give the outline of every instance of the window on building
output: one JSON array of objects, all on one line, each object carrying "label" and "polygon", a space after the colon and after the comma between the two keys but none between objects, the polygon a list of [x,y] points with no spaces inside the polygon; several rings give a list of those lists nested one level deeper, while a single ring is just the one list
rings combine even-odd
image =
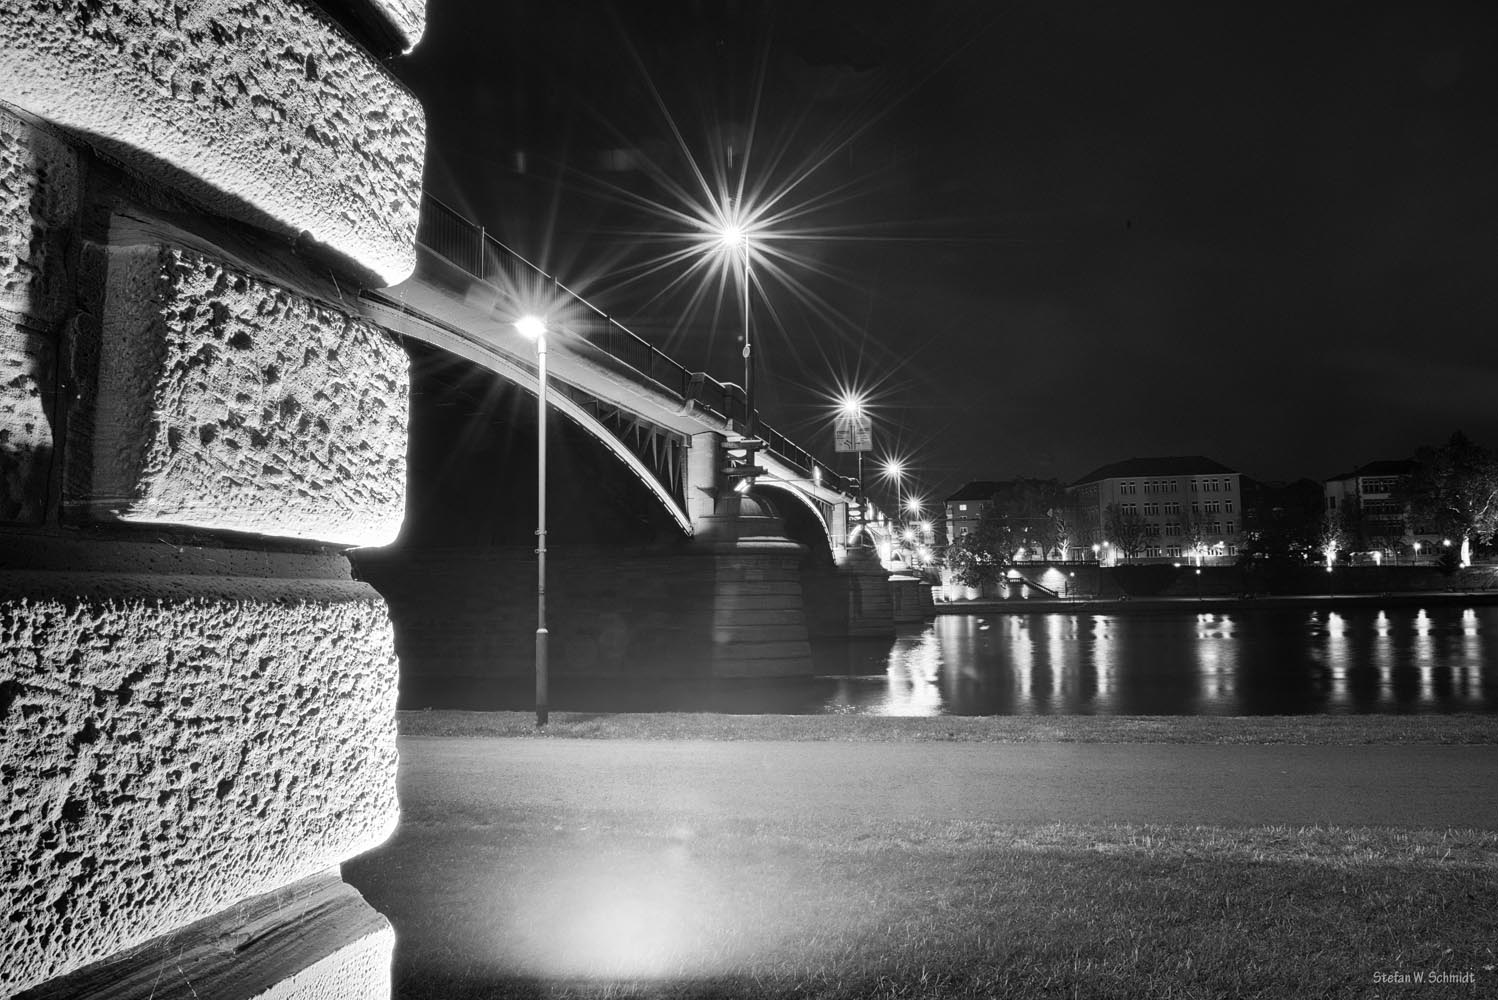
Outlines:
[{"label": "window on building", "polygon": [[1194,515],[1201,515],[1201,503],[1198,501],[1191,501],[1191,513]]},{"label": "window on building", "polygon": [[958,510],[963,512],[967,511],[967,504],[958,504]]},{"label": "window on building", "polygon": [[1224,509],[1226,513],[1233,513],[1233,500],[1230,498],[1224,501]]},{"label": "window on building", "polygon": [[1190,481],[1190,492],[1195,493],[1199,491],[1199,482],[1194,479]]},{"label": "window on building", "polygon": [[1235,522],[1231,520],[1225,521],[1225,527],[1226,533],[1231,534],[1235,532]]},{"label": "window on building", "polygon": [[1160,512],[1160,507],[1158,502],[1152,502],[1143,503],[1143,513],[1146,515],[1158,515]]},{"label": "window on building", "polygon": [[1330,510],[1335,510],[1337,506],[1337,498],[1334,496],[1327,496],[1327,508]]}]

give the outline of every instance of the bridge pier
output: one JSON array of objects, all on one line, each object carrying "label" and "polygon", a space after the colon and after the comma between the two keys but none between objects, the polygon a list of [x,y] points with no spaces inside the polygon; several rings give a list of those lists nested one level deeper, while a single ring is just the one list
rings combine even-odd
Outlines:
[{"label": "bridge pier", "polygon": [[886,638],[895,635],[895,622],[889,578],[874,549],[857,541],[843,547],[841,554],[834,553],[834,563],[831,567],[813,566],[807,568],[804,581],[808,619],[813,639]]},{"label": "bridge pier", "polygon": [[[387,543],[400,527],[404,500],[407,359],[389,336],[349,315],[341,290],[398,280],[411,265],[424,140],[421,109],[369,50],[410,44],[419,33],[421,0],[368,0],[366,14],[384,33],[357,41],[304,0],[208,0],[195,4],[19,4],[0,14],[0,411],[0,813],[0,908],[9,918],[0,941],[0,997],[387,997],[393,932],[338,876],[339,863],[384,841],[397,823],[394,635],[383,599],[352,577],[345,549]],[[253,100],[241,83],[247,53],[257,66]]]},{"label": "bridge pier", "polygon": [[719,679],[810,675],[813,671],[801,567],[805,547],[784,537],[782,521],[763,500],[731,492],[717,503],[715,513],[699,519],[693,545],[696,557],[712,561],[711,677]]}]

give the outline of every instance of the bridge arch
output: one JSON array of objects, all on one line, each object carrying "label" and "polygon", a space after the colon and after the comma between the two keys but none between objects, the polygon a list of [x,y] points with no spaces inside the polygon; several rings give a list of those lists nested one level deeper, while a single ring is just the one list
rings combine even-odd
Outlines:
[{"label": "bridge arch", "polygon": [[[558,412],[598,442],[620,461],[649,493],[685,537],[694,533],[685,505],[685,436],[663,431],[650,441],[650,424],[634,419],[618,406],[606,406],[560,382],[548,380],[547,407]],[[534,399],[540,385],[536,371],[516,361],[510,354],[474,336],[399,310],[367,307],[372,319],[405,337],[414,365],[427,349],[464,361],[515,387]],[[633,434],[642,439],[640,451],[633,450],[626,438]],[[653,448],[659,461],[646,461]]]},{"label": "bridge arch", "polygon": [[828,513],[824,504],[788,482],[769,478],[758,479],[752,493],[760,498],[768,500],[782,519],[787,537],[809,547],[808,560],[814,564],[831,566],[834,562],[832,533],[829,523]]},{"label": "bridge arch", "polygon": [[[536,412],[534,372],[526,382],[473,358],[431,344],[407,340],[412,376],[410,474],[408,478],[408,512],[402,538],[420,545],[462,544],[469,535],[478,546],[529,542],[535,527]],[[549,530],[554,544],[681,541],[693,534],[681,498],[681,472],[674,488],[620,437],[619,420],[561,392],[548,395],[548,494]],[[664,442],[660,448],[685,449],[685,440]],[[617,461],[630,471],[620,476]]]}]

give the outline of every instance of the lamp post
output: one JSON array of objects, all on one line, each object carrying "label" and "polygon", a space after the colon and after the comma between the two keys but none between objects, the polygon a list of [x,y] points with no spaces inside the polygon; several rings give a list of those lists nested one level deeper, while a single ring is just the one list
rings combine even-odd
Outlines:
[{"label": "lamp post", "polygon": [[735,212],[730,200],[726,217],[717,231],[719,243],[723,250],[729,253],[740,253],[742,260],[742,306],[744,345],[742,351],[744,363],[744,383],[746,411],[744,426],[744,437],[751,440],[754,436],[755,423],[754,388],[754,369],[751,332],[751,314],[750,295],[752,274],[751,269],[751,243],[745,223]]},{"label": "lamp post", "polygon": [[864,448],[858,446],[862,443],[858,440],[860,433],[858,426],[863,417],[863,398],[857,394],[849,393],[844,395],[839,404],[839,412],[842,418],[848,422],[852,431],[853,440],[849,442],[856,454],[858,490],[858,499],[863,500],[863,484],[862,457]]},{"label": "lamp post", "polygon": [[[888,460],[884,467],[884,473],[887,478],[893,479],[895,486],[895,506],[897,513],[903,509],[902,489],[901,485],[904,468],[898,460]],[[892,529],[891,538],[899,537]]]},{"label": "lamp post", "polygon": [[897,509],[904,507],[901,490],[901,482],[904,470],[899,461],[891,460],[884,465],[884,474],[895,482],[896,505]]},{"label": "lamp post", "polygon": [[547,472],[546,449],[547,378],[546,359],[546,324],[541,318],[528,314],[514,323],[518,333],[536,343],[538,378],[538,486],[537,541],[537,623],[535,649],[535,684],[536,724],[539,728],[547,725],[549,717],[548,690],[548,631],[546,625],[546,498]]}]

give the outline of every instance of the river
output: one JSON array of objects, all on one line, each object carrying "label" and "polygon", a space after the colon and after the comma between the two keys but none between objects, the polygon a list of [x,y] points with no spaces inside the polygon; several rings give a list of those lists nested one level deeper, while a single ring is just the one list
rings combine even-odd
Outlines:
[{"label": "river", "polygon": [[[891,640],[817,644],[815,679],[702,686],[554,684],[552,706],[557,711],[700,711],[810,714],[844,712],[890,715],[1240,715],[1473,712],[1498,714],[1498,605],[1371,608],[1265,607],[1225,611],[1163,610],[1119,613],[945,614],[923,624],[906,626]],[[531,706],[527,694],[517,690],[500,707],[523,710]]]}]

